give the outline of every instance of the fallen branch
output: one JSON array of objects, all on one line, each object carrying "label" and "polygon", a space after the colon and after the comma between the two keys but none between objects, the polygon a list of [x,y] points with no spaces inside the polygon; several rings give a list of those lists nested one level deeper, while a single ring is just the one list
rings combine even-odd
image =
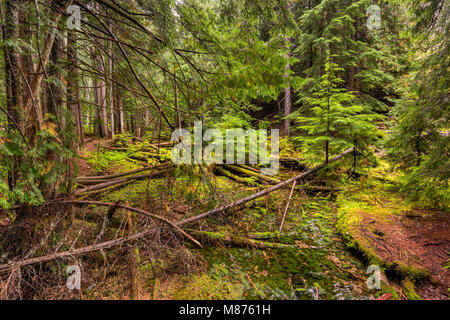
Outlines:
[{"label": "fallen branch", "polygon": [[173,171],[174,169],[175,168],[171,167],[164,170],[162,170],[158,172],[154,172],[147,174],[130,176],[117,180],[110,181],[106,182],[104,180],[100,180],[97,182],[102,182],[86,188],[85,188],[74,191],[76,195],[92,191],[106,188],[132,180],[138,180],[150,177],[154,178],[159,177]]},{"label": "fallen branch", "polygon": [[43,205],[67,204],[95,205],[102,206],[106,206],[115,207],[135,212],[158,220],[170,226],[175,229],[181,234],[187,238],[197,246],[197,247],[202,248],[201,244],[191,236],[189,235],[178,226],[165,218],[152,213],[148,212],[144,210],[128,206],[122,204],[102,202],[98,201],[68,200],[64,200],[62,201],[55,201],[46,203]]},{"label": "fallen branch", "polygon": [[[299,175],[290,179],[268,188],[252,195],[235,201],[229,204],[218,207],[214,209],[192,217],[188,218],[176,223],[179,226],[196,221],[215,214],[226,211],[237,206],[242,205],[246,203],[264,196],[275,191],[285,187],[293,183],[293,182],[303,178],[327,166],[326,162],[319,165],[311,169],[306,171]],[[330,159],[328,163],[332,163],[342,158],[349,153],[353,152],[353,148],[350,148],[337,156],[331,159]]]},{"label": "fallen branch", "polygon": [[280,225],[279,232],[280,233],[281,233],[285,219],[287,212],[289,208],[290,203],[293,193],[294,192],[297,181],[295,180],[293,183],[289,197],[286,205],[282,220]]},{"label": "fallen branch", "polygon": [[153,229],[148,229],[130,236],[123,237],[92,245],[72,250],[49,255],[45,256],[27,259],[0,266],[0,274],[28,265],[45,262],[53,260],[72,256],[81,255],[100,250],[112,247],[127,242],[139,239],[154,231]]}]

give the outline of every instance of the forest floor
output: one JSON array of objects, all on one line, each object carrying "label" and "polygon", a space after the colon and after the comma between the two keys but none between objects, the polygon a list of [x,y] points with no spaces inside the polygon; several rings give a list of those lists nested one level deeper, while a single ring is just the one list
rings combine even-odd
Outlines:
[{"label": "forest floor", "polygon": [[[140,297],[158,299],[373,299],[390,292],[394,299],[447,299],[450,285],[448,264],[450,248],[449,219],[448,212],[436,212],[411,208],[396,194],[397,184],[395,175],[388,173],[384,164],[371,170],[368,176],[351,183],[341,183],[343,191],[337,193],[312,193],[301,190],[295,192],[288,211],[282,234],[275,238],[290,190],[280,190],[267,197],[256,200],[221,220],[214,219],[202,225],[202,230],[219,234],[259,235],[261,239],[284,244],[287,248],[263,249],[240,248],[214,244],[201,249],[191,249],[202,263],[188,273],[165,272],[157,273],[142,261],[140,271]],[[173,209],[166,212],[173,222],[184,218],[179,212],[188,211],[192,214],[196,206],[186,200],[186,185],[182,183],[169,191],[165,189],[168,180],[160,177],[150,184],[146,181],[137,181],[122,188],[102,195],[100,201],[129,201],[131,206],[142,207],[150,188],[151,200],[164,199],[166,207]],[[88,140],[79,161],[80,175],[92,175],[100,170],[92,166],[102,161],[97,145],[107,145],[107,140]],[[217,187],[216,193],[226,195],[226,201],[231,201],[258,191],[259,187],[250,187],[217,175],[215,183]],[[117,283],[124,283],[124,274],[119,273],[105,285],[107,289],[92,295],[97,298],[127,298],[127,290],[118,290]],[[369,264],[376,264],[384,271],[382,290],[368,290],[366,269]],[[102,164],[105,174],[125,169],[123,159],[115,163],[114,157],[110,156],[109,162]],[[285,169],[279,175],[280,180],[291,177],[297,172]],[[197,202],[197,210],[209,200],[205,198]],[[135,163],[125,163],[126,169],[137,167]],[[172,200],[167,200],[169,193]]]}]

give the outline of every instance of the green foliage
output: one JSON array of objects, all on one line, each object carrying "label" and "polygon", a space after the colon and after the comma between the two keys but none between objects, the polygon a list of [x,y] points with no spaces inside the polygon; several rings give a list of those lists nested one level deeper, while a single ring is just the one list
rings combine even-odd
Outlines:
[{"label": "green foliage", "polygon": [[[450,91],[448,71],[450,63],[450,42],[448,37],[450,25],[448,15],[450,8],[448,2],[436,0],[428,2],[422,1],[413,1],[411,13],[416,22],[412,36],[416,45],[412,47],[410,55],[415,60],[412,66],[414,71],[409,78],[410,85],[407,89],[403,98],[391,112],[395,120],[392,135],[387,143],[390,160],[406,172],[403,190],[410,200],[415,201],[427,206],[435,206],[439,207],[448,206],[450,161],[449,132],[450,105],[448,99]],[[429,36],[432,31],[433,36]]]},{"label": "green foliage", "polygon": [[128,165],[127,153],[123,152],[119,152],[110,150],[100,150],[98,151],[92,151],[88,156],[88,162],[92,168],[96,170],[99,173],[104,172],[112,167],[124,165]]},{"label": "green foliage", "polygon": [[342,71],[337,64],[331,61],[332,56],[328,53],[328,58],[325,64],[325,70],[318,88],[312,95],[303,99],[304,103],[309,106],[309,115],[304,115],[297,112],[292,115],[298,124],[298,128],[303,134],[295,139],[302,142],[302,148],[306,157],[320,162],[319,154],[324,153],[326,162],[330,156],[328,155],[338,153],[351,146],[364,146],[373,141],[378,131],[372,123],[378,116],[374,114],[365,113],[363,107],[353,104],[355,100],[355,96],[350,92],[340,86],[344,81],[336,76],[337,72]]},{"label": "green foliage", "polygon": [[[0,133],[0,153],[0,193],[4,196],[0,198],[0,205],[4,208],[8,208],[17,203],[32,205],[38,205],[44,202],[47,197],[52,194],[62,192],[67,192],[70,185],[73,181],[65,176],[69,169],[67,161],[75,157],[74,152],[63,144],[55,124],[51,122],[47,122],[42,125],[41,129],[36,136],[34,145],[30,146],[16,130],[12,130],[8,134],[4,133]],[[13,169],[14,175],[10,176]]]},{"label": "green foliage", "polygon": [[126,134],[115,134],[112,142],[114,146],[121,147],[128,147],[133,142],[132,139],[132,135],[128,133],[124,133]]}]

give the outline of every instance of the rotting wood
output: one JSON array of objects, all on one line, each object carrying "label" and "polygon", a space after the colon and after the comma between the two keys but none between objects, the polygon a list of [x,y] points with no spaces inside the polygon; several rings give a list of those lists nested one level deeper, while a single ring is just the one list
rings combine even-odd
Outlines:
[{"label": "rotting wood", "polygon": [[203,242],[217,242],[232,246],[244,248],[266,249],[270,248],[277,249],[282,248],[286,248],[295,247],[292,245],[285,244],[279,243],[275,243],[251,239],[241,236],[229,234],[225,234],[216,232],[212,232],[195,230],[189,230],[189,232]]},{"label": "rotting wood", "polygon": [[297,176],[287,180],[254,194],[244,198],[242,198],[233,202],[216,208],[198,215],[196,215],[178,222],[177,225],[179,226],[194,222],[204,218],[210,216],[223,212],[233,208],[264,196],[287,186],[291,184],[295,181],[303,178],[325,167],[329,164],[341,159],[342,158],[353,151],[353,148],[351,148],[329,160],[328,163],[323,163],[311,169],[304,172]]},{"label": "rotting wood", "polygon": [[258,183],[252,180],[252,178],[247,178],[241,177],[232,173],[231,172],[220,167],[217,167],[213,170],[216,172],[220,175],[221,175],[237,182],[245,184],[251,186],[253,186]]},{"label": "rotting wood", "polygon": [[154,172],[147,174],[131,176],[127,177],[117,180],[109,181],[107,182],[103,180],[99,180],[101,181],[101,183],[95,184],[89,187],[77,190],[75,192],[76,195],[96,190],[102,189],[119,184],[132,180],[138,180],[150,177],[155,178],[160,177],[168,173],[173,172],[175,168],[173,167],[169,167],[169,168],[156,172]]},{"label": "rotting wood", "polygon": [[242,174],[252,177],[255,177],[262,180],[272,184],[280,183],[280,181],[278,180],[262,174],[255,172],[252,170],[245,169],[241,167],[236,165],[231,165],[225,164],[222,166],[226,169]]}]

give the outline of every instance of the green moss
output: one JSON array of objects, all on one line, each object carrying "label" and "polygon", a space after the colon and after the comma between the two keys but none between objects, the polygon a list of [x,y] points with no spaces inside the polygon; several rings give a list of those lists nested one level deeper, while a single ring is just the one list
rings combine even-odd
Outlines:
[{"label": "green moss", "polygon": [[403,291],[405,294],[408,300],[419,300],[421,299],[419,295],[416,293],[414,283],[411,281],[406,279],[402,281],[402,285]]},{"label": "green moss", "polygon": [[208,274],[203,274],[199,275],[195,275],[184,279],[182,288],[177,289],[173,295],[174,300],[236,300],[241,299],[243,290],[242,287],[239,283],[233,283],[223,279],[212,276]]},{"label": "green moss", "polygon": [[[430,272],[422,268],[411,265],[401,261],[386,261],[376,252],[374,246],[360,233],[361,222],[366,218],[384,223],[390,223],[389,219],[394,215],[407,213],[411,210],[410,206],[405,203],[402,198],[393,193],[389,186],[385,187],[386,179],[396,184],[396,177],[389,176],[385,171],[386,167],[382,166],[369,172],[369,180],[366,180],[351,184],[345,192],[339,195],[337,200],[339,208],[337,214],[337,228],[339,233],[343,236],[346,246],[355,251],[370,265],[377,265],[381,267],[390,278],[403,280],[409,283],[428,280],[430,277]],[[378,230],[376,225],[364,226],[369,229],[377,236],[382,238],[386,235]],[[374,177],[379,179],[371,179]]]},{"label": "green moss", "polygon": [[127,156],[127,153],[123,152],[108,150],[100,150],[98,151],[92,151],[86,154],[86,159],[89,164],[95,171],[99,173],[103,173],[109,171],[113,171],[116,173],[124,172],[132,170],[141,167],[141,166],[129,160]]},{"label": "green moss", "polygon": [[415,282],[419,282],[429,280],[431,275],[429,271],[425,269],[412,266],[406,264],[400,261],[396,261],[388,264],[389,268],[394,271],[395,275],[403,279],[407,278]]},{"label": "green moss", "polygon": [[[275,239],[279,242],[298,246],[290,248],[281,248],[274,250],[253,250],[233,248],[209,248],[202,250],[203,255],[212,268],[211,272],[217,269],[217,265],[228,266],[227,273],[223,273],[220,277],[229,277],[244,284],[244,299],[260,299],[262,293],[265,299],[314,299],[318,293],[320,299],[350,299],[365,294],[365,285],[355,280],[351,273],[364,274],[363,265],[352,259],[350,255],[340,241],[336,241],[336,232],[329,200],[324,198],[311,201],[302,212],[302,220],[296,212],[287,216],[281,237],[278,233],[279,218],[262,207],[255,206],[247,208],[244,216],[240,215],[236,217],[239,224],[234,229],[234,233],[243,225],[242,234],[247,234],[246,229],[254,230],[252,237],[267,239]],[[349,271],[342,267],[338,268],[330,258],[330,252],[346,261],[345,266]],[[252,280],[257,289],[247,280],[247,273]],[[364,290],[357,293],[353,291],[356,286]]]},{"label": "green moss", "polygon": [[384,281],[382,279],[381,284],[381,290],[378,292],[377,292],[375,296],[378,297],[379,297],[387,293],[388,293],[392,294],[392,298],[389,300],[399,300],[399,297],[395,288]]}]

